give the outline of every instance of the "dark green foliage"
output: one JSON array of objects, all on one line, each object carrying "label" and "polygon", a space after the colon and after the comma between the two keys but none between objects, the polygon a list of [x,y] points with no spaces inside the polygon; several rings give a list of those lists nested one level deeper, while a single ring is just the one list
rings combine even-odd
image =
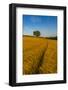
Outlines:
[{"label": "dark green foliage", "polygon": [[41,36],[40,35],[40,31],[34,31],[33,34],[34,35],[37,37]]},{"label": "dark green foliage", "polygon": [[48,39],[57,40],[57,36],[55,37],[45,37]]}]

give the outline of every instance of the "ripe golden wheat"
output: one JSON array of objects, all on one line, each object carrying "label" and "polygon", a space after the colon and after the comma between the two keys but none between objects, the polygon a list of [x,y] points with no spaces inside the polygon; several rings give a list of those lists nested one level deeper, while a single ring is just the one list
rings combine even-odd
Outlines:
[{"label": "ripe golden wheat", "polygon": [[45,74],[52,73],[57,73],[57,44],[56,40],[48,40],[48,45],[47,49],[44,54],[44,56],[42,62],[42,63],[39,69],[39,73],[44,73],[42,74],[47,73]]},{"label": "ripe golden wheat", "polygon": [[22,64],[23,68],[22,66],[23,69],[22,70],[23,74],[41,74],[52,73],[56,73],[57,71],[57,46],[56,48],[57,45],[56,40],[51,40],[43,38],[33,37],[24,36],[23,39],[23,45],[22,43],[23,47],[22,45],[23,49],[22,51],[23,53],[23,66]]}]

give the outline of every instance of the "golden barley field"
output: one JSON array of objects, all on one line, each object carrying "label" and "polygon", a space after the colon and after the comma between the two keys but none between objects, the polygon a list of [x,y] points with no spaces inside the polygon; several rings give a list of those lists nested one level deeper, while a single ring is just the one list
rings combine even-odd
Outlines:
[{"label": "golden barley field", "polygon": [[22,65],[23,63],[22,68],[22,72],[24,75],[39,74],[48,74],[57,73],[57,40],[48,39],[39,37],[33,37],[27,36],[23,36],[22,43],[22,48],[23,46],[22,52],[23,58]]}]

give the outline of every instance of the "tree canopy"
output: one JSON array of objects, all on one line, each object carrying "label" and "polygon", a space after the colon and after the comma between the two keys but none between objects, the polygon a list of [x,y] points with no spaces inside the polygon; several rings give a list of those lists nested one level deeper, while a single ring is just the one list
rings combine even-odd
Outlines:
[{"label": "tree canopy", "polygon": [[41,35],[40,31],[33,31],[33,35],[36,35],[34,36],[39,37]]}]

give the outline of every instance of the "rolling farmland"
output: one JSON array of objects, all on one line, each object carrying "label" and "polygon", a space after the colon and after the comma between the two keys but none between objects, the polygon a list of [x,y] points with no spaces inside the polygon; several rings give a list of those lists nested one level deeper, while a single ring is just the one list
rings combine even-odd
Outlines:
[{"label": "rolling farmland", "polygon": [[39,37],[35,37],[25,36],[23,38],[23,45],[22,43],[23,51],[22,49],[23,57],[23,66],[22,64],[23,68],[22,66],[23,70],[22,68],[22,73],[26,75],[31,74],[46,74],[53,73],[57,73],[57,40],[48,39]]}]

